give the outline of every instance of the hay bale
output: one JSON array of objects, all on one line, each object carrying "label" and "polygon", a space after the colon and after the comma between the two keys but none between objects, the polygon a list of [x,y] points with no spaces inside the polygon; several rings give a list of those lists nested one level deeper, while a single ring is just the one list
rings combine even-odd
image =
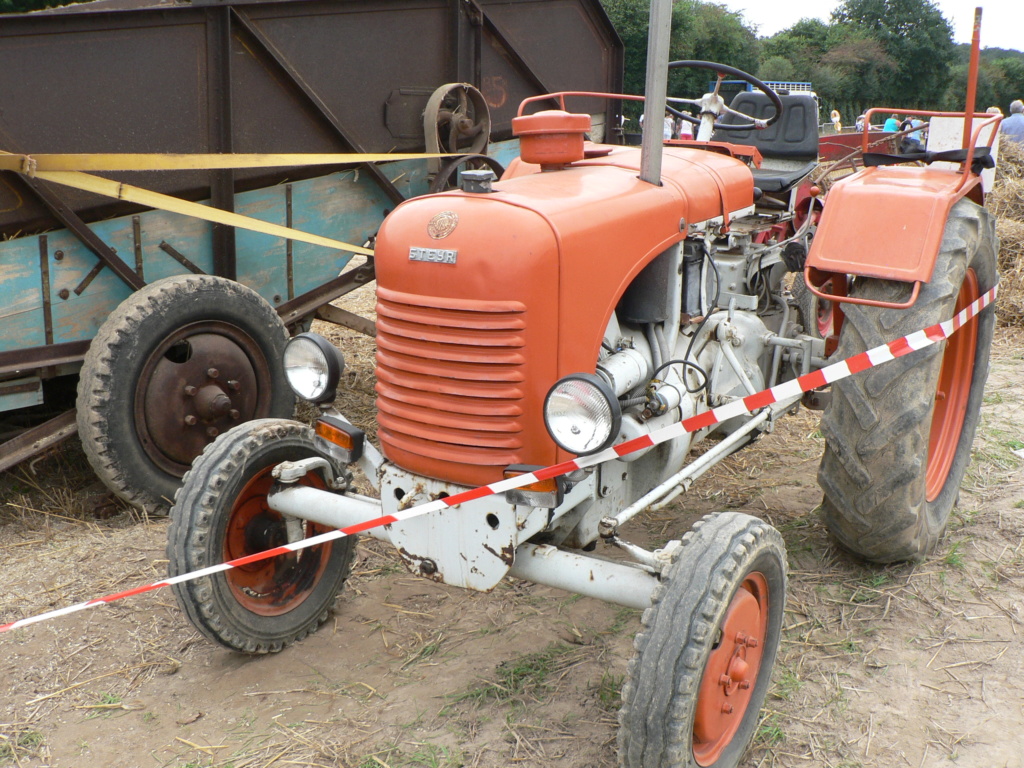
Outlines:
[{"label": "hay bale", "polygon": [[1008,326],[1024,327],[1024,146],[1014,142],[1001,142],[995,181],[992,189],[986,197],[986,206],[997,218],[997,234],[1000,240],[1000,250],[998,262],[1000,277],[1000,288],[996,311],[1001,322]]}]

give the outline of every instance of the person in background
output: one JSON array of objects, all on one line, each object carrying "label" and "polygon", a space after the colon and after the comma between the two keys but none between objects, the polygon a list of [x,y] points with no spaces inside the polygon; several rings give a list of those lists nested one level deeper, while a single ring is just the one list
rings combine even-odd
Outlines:
[{"label": "person in background", "polygon": [[986,111],[987,115],[988,114],[1002,115],[1003,114],[1001,110],[998,106],[990,106]]},{"label": "person in background", "polygon": [[893,114],[884,122],[883,131],[896,133],[899,129],[900,121],[898,115]]},{"label": "person in background", "polygon": [[676,123],[678,139],[689,140],[694,139],[694,134],[692,124],[681,118],[677,118]]},{"label": "person in background", "polygon": [[674,138],[674,118],[666,109],[663,125],[663,140],[669,140]]},{"label": "person in background", "polygon": [[1000,134],[1005,138],[1019,143],[1024,144],[1024,102],[1018,99],[1013,101],[1010,105],[1010,116],[1002,121],[1000,128]]},{"label": "person in background", "polygon": [[833,125],[834,131],[839,134],[842,130],[841,115],[839,111],[834,109],[830,115],[830,119]]},{"label": "person in background", "polygon": [[862,114],[856,118],[856,130],[859,132],[863,131],[866,119],[866,115]]}]

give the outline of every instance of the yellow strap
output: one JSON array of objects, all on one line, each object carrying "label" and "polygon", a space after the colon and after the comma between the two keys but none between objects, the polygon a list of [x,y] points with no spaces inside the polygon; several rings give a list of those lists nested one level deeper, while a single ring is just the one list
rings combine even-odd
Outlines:
[{"label": "yellow strap", "polygon": [[33,175],[38,172],[61,171],[141,171],[164,170],[199,170],[309,166],[440,158],[454,156],[449,154],[359,154],[355,153],[339,154],[158,154],[152,153],[130,154],[15,154],[0,152],[0,169]]},{"label": "yellow strap", "polygon": [[308,233],[302,231],[181,199],[88,174],[76,172],[40,172],[35,175],[40,179],[153,208],[165,210],[196,218],[275,236],[365,255],[374,255],[372,250],[340,241]]}]

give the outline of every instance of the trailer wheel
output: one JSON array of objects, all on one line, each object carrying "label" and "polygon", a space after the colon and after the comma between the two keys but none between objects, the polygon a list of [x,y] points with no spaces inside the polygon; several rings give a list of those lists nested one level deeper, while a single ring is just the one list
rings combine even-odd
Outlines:
[{"label": "trailer wheel", "polygon": [[807,288],[803,275],[800,273],[795,276],[792,287],[793,295],[797,303],[802,325],[806,334],[818,338],[826,338],[834,333],[834,308],[832,302],[820,299]]},{"label": "trailer wheel", "polygon": [[[299,521],[301,528],[290,532],[285,517],[267,507],[266,496],[274,482],[270,470],[283,461],[323,456],[314,445],[312,428],[296,422],[266,418],[244,424],[223,435],[203,452],[186,476],[172,508],[167,550],[170,577],[260,552],[296,540],[328,532],[329,528],[307,521]],[[292,553],[238,567],[172,587],[180,606],[194,626],[208,638],[233,650],[254,654],[276,652],[311,633],[326,620],[337,595],[351,571],[356,537],[346,537]],[[298,482],[323,489],[327,486],[318,473],[310,473]]]},{"label": "trailer wheel", "polygon": [[635,640],[636,654],[629,664],[620,714],[619,763],[627,768],[711,767],[736,767],[755,731],[780,641],[786,589],[786,556],[781,535],[768,524],[747,515],[729,512],[703,517],[683,539],[683,543],[654,593],[652,607],[644,613],[641,631]]},{"label": "trailer wheel", "polygon": [[78,428],[87,457],[99,477],[120,497],[151,514],[165,514],[185,472],[193,460],[217,435],[242,422],[261,417],[291,417],[295,400],[285,378],[281,360],[288,333],[274,309],[251,289],[223,278],[191,275],[158,280],[130,296],[106,320],[91,344],[80,375],[78,395]]},{"label": "trailer wheel", "polygon": [[[824,492],[823,518],[840,544],[867,559],[879,562],[919,559],[932,550],[945,528],[967,466],[980,413],[995,320],[994,307],[989,307],[945,342],[909,354],[859,375],[834,383],[832,401],[821,422],[826,444],[817,479]],[[986,211],[965,198],[952,208],[931,282],[922,286],[917,302],[907,310],[884,309],[847,304],[837,355],[842,359],[948,319],[992,287],[997,280],[996,257],[998,247],[993,220]],[[858,279],[850,294],[869,299],[897,300],[907,288],[887,281]]]}]

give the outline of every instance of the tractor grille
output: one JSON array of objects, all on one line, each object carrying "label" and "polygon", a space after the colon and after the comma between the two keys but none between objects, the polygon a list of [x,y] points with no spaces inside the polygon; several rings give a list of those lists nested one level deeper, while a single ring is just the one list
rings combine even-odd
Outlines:
[{"label": "tractor grille", "polygon": [[[408,470],[437,477],[439,462],[445,463],[444,480],[469,483],[479,481],[481,472],[515,463],[522,445],[523,383],[525,379],[525,304],[512,301],[484,301],[427,297],[378,288],[377,315],[377,379],[379,436],[386,454]],[[465,465],[468,471],[460,472],[454,465]]]}]

